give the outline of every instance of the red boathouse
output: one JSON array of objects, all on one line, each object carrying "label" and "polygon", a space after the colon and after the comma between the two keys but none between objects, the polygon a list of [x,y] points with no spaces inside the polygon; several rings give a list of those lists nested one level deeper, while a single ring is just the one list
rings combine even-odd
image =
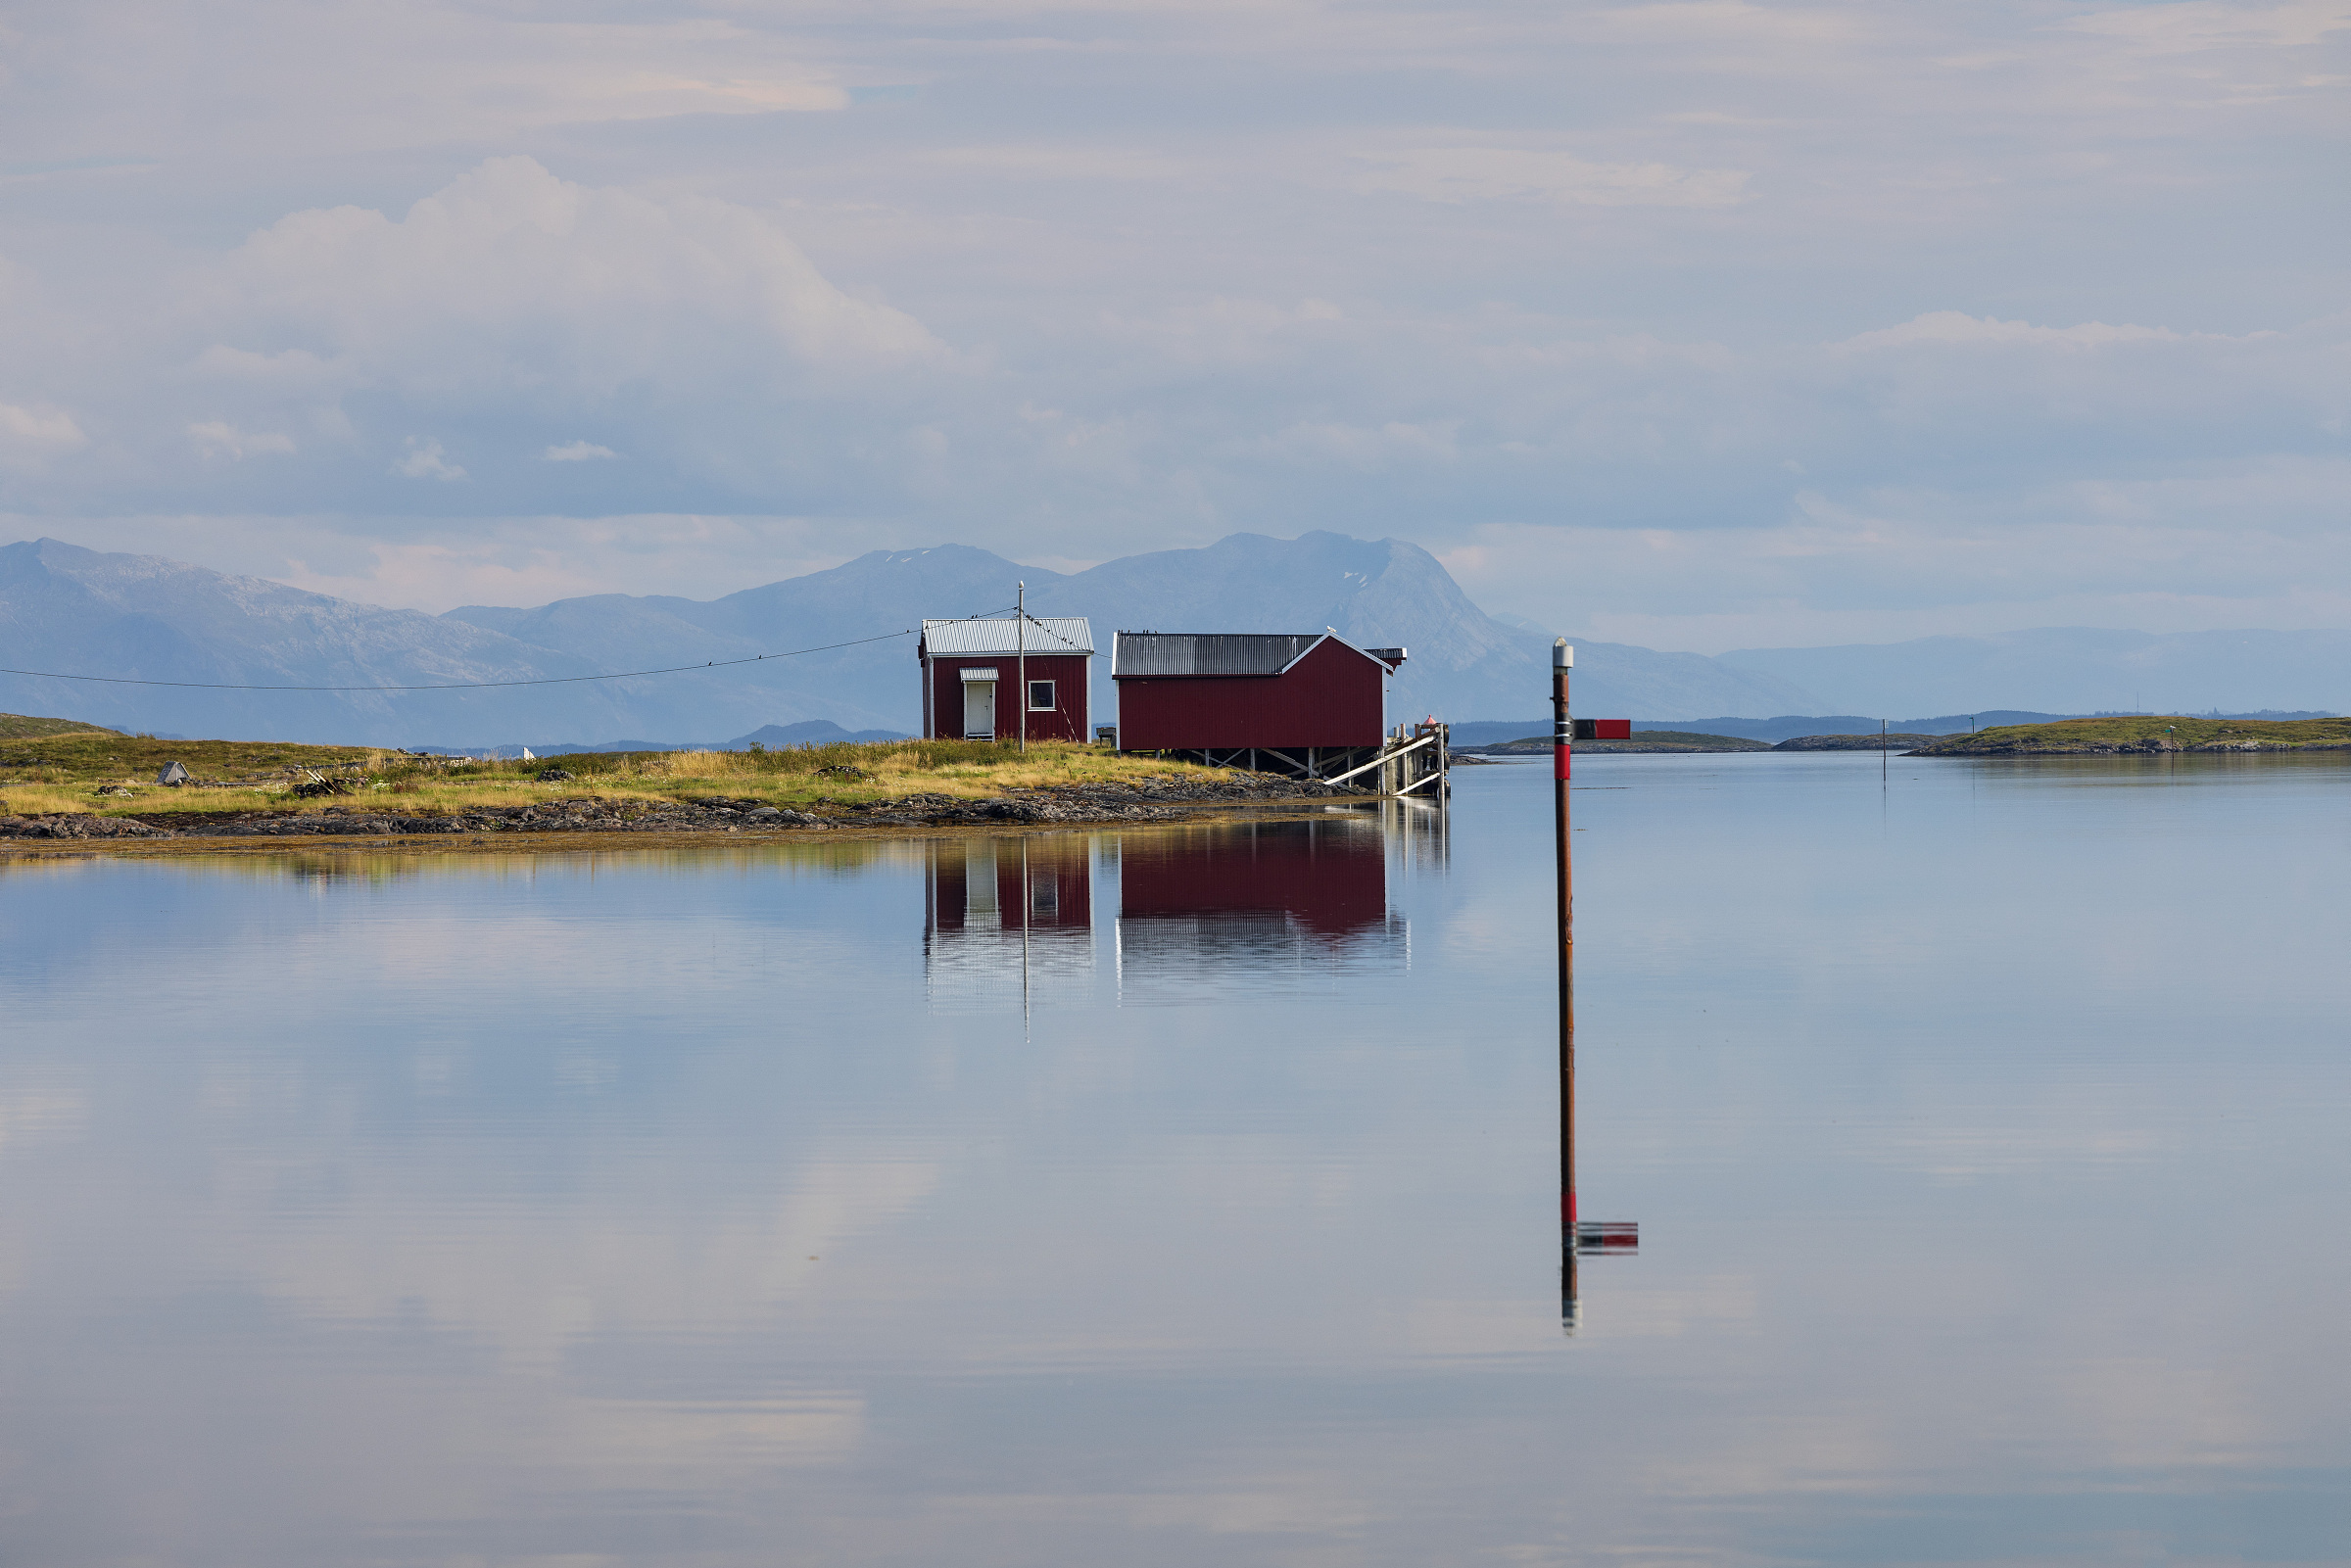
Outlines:
[{"label": "red boathouse", "polygon": [[1011,739],[1024,734],[1028,739],[1083,742],[1088,739],[1088,689],[1092,648],[1089,623],[1082,617],[1028,617],[924,621],[918,654],[921,663],[925,738]]},{"label": "red boathouse", "polygon": [[1116,636],[1112,672],[1120,699],[1119,740],[1122,750],[1279,753],[1288,764],[1316,772],[1316,754],[1381,747],[1385,738],[1385,682],[1406,657],[1404,648],[1360,648],[1329,631],[1319,634],[1172,634],[1121,631]]}]

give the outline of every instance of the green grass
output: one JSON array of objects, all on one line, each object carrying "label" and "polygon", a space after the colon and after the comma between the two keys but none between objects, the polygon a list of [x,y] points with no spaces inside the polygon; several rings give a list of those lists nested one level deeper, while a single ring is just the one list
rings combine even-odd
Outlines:
[{"label": "green grass", "polygon": [[88,733],[115,735],[120,733],[72,719],[8,714],[0,714],[0,741],[24,737],[45,736],[64,734]]},{"label": "green grass", "polygon": [[2039,725],[1994,727],[1971,734],[1950,736],[1917,748],[1916,754],[1933,756],[2102,754],[2126,748],[2135,751],[2211,750],[2218,751],[2351,747],[2351,718],[2293,721],[2211,720],[2183,716],[2133,716],[2065,720]]}]

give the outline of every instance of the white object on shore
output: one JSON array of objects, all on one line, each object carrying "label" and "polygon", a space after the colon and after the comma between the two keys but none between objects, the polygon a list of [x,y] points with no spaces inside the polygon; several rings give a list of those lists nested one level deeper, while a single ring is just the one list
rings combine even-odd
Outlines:
[{"label": "white object on shore", "polygon": [[181,762],[173,760],[168,762],[159,773],[156,781],[157,784],[176,786],[189,782],[190,775]]}]

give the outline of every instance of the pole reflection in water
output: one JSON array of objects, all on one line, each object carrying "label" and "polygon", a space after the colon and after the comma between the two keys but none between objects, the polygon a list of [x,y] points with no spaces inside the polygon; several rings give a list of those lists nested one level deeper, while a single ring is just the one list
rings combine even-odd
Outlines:
[{"label": "pole reflection in water", "polygon": [[952,1011],[993,1006],[1017,991],[1023,1001],[1083,982],[1092,971],[1092,837],[1079,832],[936,840],[928,845],[925,938],[926,976],[933,1006]]},{"label": "pole reflection in water", "polygon": [[1563,942],[1561,957],[1561,1026],[1560,1069],[1562,1083],[1560,1146],[1562,1164],[1562,1323],[1566,1334],[1573,1335],[1580,1324],[1579,1257],[1591,1255],[1634,1255],[1639,1249],[1637,1221],[1581,1221],[1575,1208],[1574,1075],[1574,1018],[1572,1004],[1572,948]]}]

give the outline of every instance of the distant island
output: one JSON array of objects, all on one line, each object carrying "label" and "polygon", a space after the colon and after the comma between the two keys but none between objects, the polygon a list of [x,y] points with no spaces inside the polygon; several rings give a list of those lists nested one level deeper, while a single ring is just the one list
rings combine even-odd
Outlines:
[{"label": "distant island", "polygon": [[[1638,732],[1628,740],[1579,740],[1578,753],[1667,753],[1889,751],[1926,757],[2228,753],[2351,748],[2351,718],[2318,717],[2281,721],[2189,716],[2109,715],[2040,723],[1990,727],[1976,732],[1945,735],[1912,732],[1874,732],[1798,736],[1775,743],[1711,733],[1658,730]],[[1549,754],[1553,742],[1548,734],[1458,749],[1462,755],[1501,758]]]},{"label": "distant island", "polygon": [[1972,733],[1926,738],[1907,754],[1918,756],[2020,756],[2193,753],[2243,753],[2351,748],[2351,717],[2279,722],[2202,719],[2184,716],[2126,716],[2080,719],[2045,724],[1997,727]]},{"label": "distant island", "polygon": [[[1766,742],[1735,736],[1701,733],[1657,730],[1637,732],[1631,739],[1577,741],[1573,749],[1579,753],[1679,753],[1762,751],[1772,749]],[[1501,742],[1455,748],[1462,755],[1490,756],[1549,755],[1554,741],[1548,734]]]},{"label": "distant island", "polygon": [[1779,742],[1771,749],[1782,751],[1881,750],[1906,751],[1939,741],[1943,737],[1938,735],[1893,732],[1842,734],[1797,736]]}]

